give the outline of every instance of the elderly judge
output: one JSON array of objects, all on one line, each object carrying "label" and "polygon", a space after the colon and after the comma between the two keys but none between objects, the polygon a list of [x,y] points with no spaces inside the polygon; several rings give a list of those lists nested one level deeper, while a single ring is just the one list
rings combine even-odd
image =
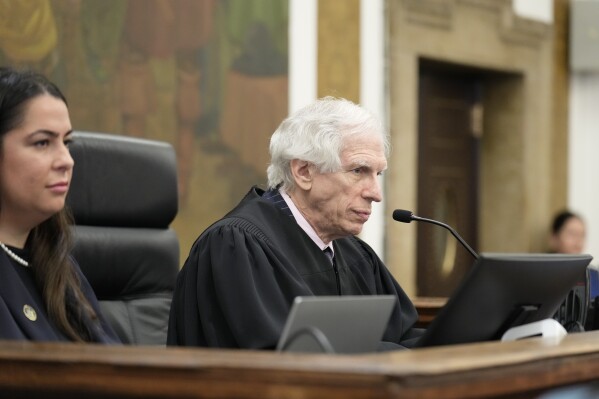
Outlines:
[{"label": "elderly judge", "polygon": [[271,162],[267,169],[268,187],[265,191],[253,186],[235,208],[201,234],[194,244],[179,275],[172,303],[167,344],[174,345],[231,348],[273,349],[276,345],[295,296],[330,295],[370,295],[393,294],[398,300],[383,338],[382,349],[411,347],[422,331],[413,327],[418,317],[415,308],[398,283],[373,250],[357,236],[370,215],[372,203],[382,201],[380,176],[387,169],[388,137],[380,122],[362,107],[344,99],[324,98],[310,104],[284,120],[272,136],[270,143]]}]

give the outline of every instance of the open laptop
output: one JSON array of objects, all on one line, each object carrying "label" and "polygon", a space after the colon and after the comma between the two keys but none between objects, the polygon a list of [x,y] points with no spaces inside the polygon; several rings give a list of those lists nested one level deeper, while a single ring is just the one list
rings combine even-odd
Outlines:
[{"label": "open laptop", "polygon": [[392,311],[397,300],[394,295],[369,296],[316,296],[296,297],[293,303],[277,346],[277,351],[336,353],[354,353],[375,352],[387,326]]}]

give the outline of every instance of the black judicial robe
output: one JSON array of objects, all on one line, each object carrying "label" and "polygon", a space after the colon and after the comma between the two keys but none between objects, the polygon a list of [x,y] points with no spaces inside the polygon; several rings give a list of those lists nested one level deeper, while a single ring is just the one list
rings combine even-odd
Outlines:
[{"label": "black judicial robe", "polygon": [[[70,340],[51,320],[46,311],[42,297],[35,284],[31,269],[18,264],[9,259],[5,252],[0,249],[0,340],[62,341]],[[80,270],[76,262],[75,266],[80,278],[82,291],[99,317],[96,321],[88,321],[87,325],[92,333],[94,342],[103,343],[119,343],[120,341],[100,313],[98,302],[89,283]],[[33,309],[35,313],[35,320],[28,319],[27,314],[31,317],[31,312],[26,310]]]},{"label": "black judicial robe", "polygon": [[295,297],[317,295],[359,295],[392,294],[398,298],[398,303],[391,316],[383,341],[410,347],[423,330],[412,328],[417,319],[417,312],[408,297],[372,249],[356,236],[333,240],[337,272],[327,257],[301,228],[292,216],[284,212],[271,201],[262,197],[263,191],[254,186],[235,209],[211,226],[196,240],[178,277],[171,308],[167,344],[174,345],[231,348],[270,349],[275,347]]}]

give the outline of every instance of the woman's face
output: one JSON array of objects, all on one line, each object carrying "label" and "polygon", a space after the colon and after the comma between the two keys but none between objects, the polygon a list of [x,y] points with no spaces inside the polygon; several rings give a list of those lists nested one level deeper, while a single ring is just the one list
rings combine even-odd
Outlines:
[{"label": "woman's face", "polygon": [[68,146],[72,130],[67,106],[63,101],[50,95],[45,94],[33,98],[26,104],[22,124],[4,135],[0,157],[0,222],[4,225],[9,224],[15,228],[30,229],[63,209],[71,178],[74,162],[69,152]]},{"label": "woman's face", "polygon": [[553,237],[553,246],[556,253],[575,254],[581,253],[584,249],[586,236],[585,226],[582,220],[576,217],[569,217],[559,231]]}]

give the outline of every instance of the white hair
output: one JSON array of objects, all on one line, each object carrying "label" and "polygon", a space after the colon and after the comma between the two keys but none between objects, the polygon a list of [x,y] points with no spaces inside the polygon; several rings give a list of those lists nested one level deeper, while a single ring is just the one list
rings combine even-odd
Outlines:
[{"label": "white hair", "polygon": [[270,148],[271,162],[267,169],[268,185],[270,189],[280,187],[288,191],[295,187],[295,183],[291,172],[290,161],[294,159],[306,161],[316,166],[320,173],[336,172],[341,169],[341,154],[344,148],[344,144],[350,137],[360,135],[368,135],[381,138],[384,145],[385,156],[389,155],[390,147],[389,138],[381,123],[372,113],[350,101],[345,99],[329,97],[324,97],[294,113],[281,123],[270,139]]}]

